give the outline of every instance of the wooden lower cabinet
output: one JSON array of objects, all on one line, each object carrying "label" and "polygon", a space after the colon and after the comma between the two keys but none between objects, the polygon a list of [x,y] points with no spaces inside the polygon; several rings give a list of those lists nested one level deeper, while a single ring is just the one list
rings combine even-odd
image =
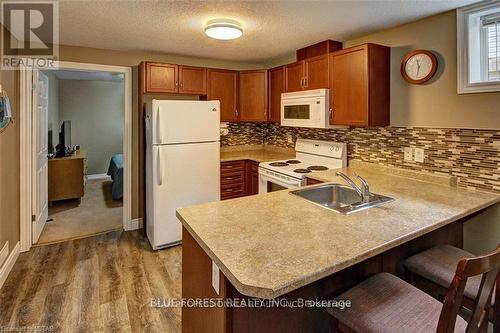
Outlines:
[{"label": "wooden lower cabinet", "polygon": [[246,164],[246,194],[249,195],[254,195],[259,193],[259,178],[258,169],[259,163],[254,161],[247,161]]},{"label": "wooden lower cabinet", "polygon": [[[252,307],[182,307],[182,333],[207,332],[271,332],[275,333],[284,332],[334,332],[334,322],[324,308],[318,307]],[[299,300],[330,300],[369,277],[380,272],[387,272],[405,278],[400,268],[400,262],[412,255],[441,244],[448,244],[461,248],[463,244],[463,234],[462,221],[457,221],[385,252],[328,276],[281,296],[276,300],[286,300],[291,302]],[[220,289],[218,295],[212,286],[212,260],[184,227],[182,237],[182,298],[199,300],[210,299],[217,299],[223,301],[244,301],[249,302],[251,298],[238,292],[228,279],[220,271],[219,282]],[[261,268],[255,266],[256,272]]]},{"label": "wooden lower cabinet", "polygon": [[310,178],[306,178],[306,185],[314,185],[323,183],[324,182],[314,179]]},{"label": "wooden lower cabinet", "polygon": [[247,160],[239,160],[235,161],[221,162],[221,200],[230,199],[249,195],[258,194],[258,187],[259,183],[258,176],[258,162]]}]

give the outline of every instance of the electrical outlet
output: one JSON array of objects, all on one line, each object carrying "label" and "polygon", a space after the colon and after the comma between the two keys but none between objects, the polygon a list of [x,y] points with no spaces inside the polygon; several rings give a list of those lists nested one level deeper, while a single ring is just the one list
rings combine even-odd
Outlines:
[{"label": "electrical outlet", "polygon": [[212,285],[218,296],[220,292],[220,275],[218,266],[212,261]]},{"label": "electrical outlet", "polygon": [[293,138],[291,134],[287,134],[286,138],[287,136],[287,142],[289,143],[293,143]]},{"label": "electrical outlet", "polygon": [[412,161],[413,159],[413,148],[409,147],[405,147],[404,150],[404,160],[407,161]]},{"label": "electrical outlet", "polygon": [[414,157],[416,162],[423,163],[425,158],[424,149],[420,148],[415,148]]}]

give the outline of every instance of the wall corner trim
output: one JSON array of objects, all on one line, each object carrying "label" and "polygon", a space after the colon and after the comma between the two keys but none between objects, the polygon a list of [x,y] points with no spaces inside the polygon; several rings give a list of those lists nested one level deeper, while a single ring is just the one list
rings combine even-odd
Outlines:
[{"label": "wall corner trim", "polygon": [[0,289],[1,289],[8,276],[12,269],[19,256],[20,252],[20,242],[17,242],[16,244],[7,258],[7,259],[4,264],[0,268]]}]

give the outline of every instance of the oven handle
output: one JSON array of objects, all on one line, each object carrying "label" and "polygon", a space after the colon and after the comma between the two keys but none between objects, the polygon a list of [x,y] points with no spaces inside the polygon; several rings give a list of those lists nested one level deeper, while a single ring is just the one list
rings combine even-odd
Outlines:
[{"label": "oven handle", "polygon": [[276,178],[269,175],[265,173],[259,173],[263,180],[273,182],[279,185],[289,185],[295,187],[293,188],[297,187],[297,182],[301,182],[300,181],[294,182],[289,182],[281,178]]}]

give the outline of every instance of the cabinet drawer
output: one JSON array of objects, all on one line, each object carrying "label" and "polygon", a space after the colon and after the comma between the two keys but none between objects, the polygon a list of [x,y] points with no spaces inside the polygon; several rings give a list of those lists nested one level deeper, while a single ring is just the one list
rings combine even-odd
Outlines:
[{"label": "cabinet drawer", "polygon": [[242,169],[242,171],[237,171],[231,172],[225,171],[221,176],[221,184],[227,184],[244,183],[245,181],[245,173]]},{"label": "cabinet drawer", "polygon": [[245,184],[243,183],[238,183],[234,184],[226,184],[221,186],[221,199],[223,200],[233,198],[240,197],[245,195]]},{"label": "cabinet drawer", "polygon": [[245,167],[245,161],[232,161],[230,162],[222,162],[221,165],[221,175],[225,175],[226,174],[235,172],[240,171],[244,171]]}]

